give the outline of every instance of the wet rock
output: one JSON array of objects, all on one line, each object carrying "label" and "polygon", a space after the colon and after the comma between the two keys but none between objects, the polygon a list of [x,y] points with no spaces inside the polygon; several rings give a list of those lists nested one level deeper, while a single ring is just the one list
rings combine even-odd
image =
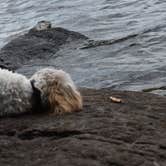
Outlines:
[{"label": "wet rock", "polygon": [[[94,90],[88,89],[81,89],[84,99],[84,111],[77,113],[67,114],[60,116],[53,116],[42,114],[38,115],[25,115],[18,117],[4,118],[0,119],[0,165],[7,166],[20,165],[39,166],[37,165],[50,166],[55,165],[59,166],[70,165],[82,166],[87,165],[92,166],[104,166],[108,165],[115,166],[154,166],[156,165],[165,166],[166,162],[166,110],[166,98],[151,94],[148,94],[140,92],[129,92],[111,91],[111,89]],[[111,103],[110,96],[121,98],[125,102],[121,103]]]},{"label": "wet rock", "polygon": [[32,29],[38,31],[44,30],[48,30],[51,29],[52,26],[50,21],[46,21],[44,20],[37,23],[37,25]]},{"label": "wet rock", "polygon": [[59,49],[63,44],[72,42],[76,40],[83,40],[87,39],[87,37],[79,33],[71,31],[61,28],[57,27],[55,28],[51,28],[51,24],[47,21],[44,21],[40,22],[33,28],[27,33],[13,40],[3,47],[0,52],[0,67],[3,68],[7,68],[11,70],[15,70],[25,64],[29,61],[33,59],[34,61],[37,59],[43,59],[43,61],[48,59],[58,51]]}]

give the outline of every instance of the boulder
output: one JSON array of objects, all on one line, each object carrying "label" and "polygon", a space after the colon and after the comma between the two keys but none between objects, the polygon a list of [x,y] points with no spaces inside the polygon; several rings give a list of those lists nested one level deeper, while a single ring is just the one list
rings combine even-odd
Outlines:
[{"label": "boulder", "polygon": [[[151,166],[166,166],[166,98],[151,94],[139,92],[113,91],[109,88],[100,90],[84,89],[81,90],[84,100],[84,107],[82,112],[67,114],[59,116],[55,116],[44,114],[35,114],[4,118],[0,119],[0,165],[7,166],[19,165],[26,166],[54,166],[52,165],[63,166],[65,165],[70,166]],[[123,102],[121,103],[112,103],[109,96],[119,97]]]},{"label": "boulder", "polygon": [[[23,66],[21,65],[27,64],[30,60],[34,61],[38,59],[42,59],[43,61],[48,59],[53,55],[59,50],[61,46],[67,43],[73,42],[76,40],[84,40],[88,39],[87,37],[77,32],[70,31],[60,27],[52,28],[49,27],[45,29],[39,30],[39,29],[35,27],[31,29],[25,34],[17,37],[3,47],[0,52],[0,67],[2,68],[6,68],[11,70],[15,70],[21,67]],[[35,26],[39,26],[40,22],[39,23]]]}]

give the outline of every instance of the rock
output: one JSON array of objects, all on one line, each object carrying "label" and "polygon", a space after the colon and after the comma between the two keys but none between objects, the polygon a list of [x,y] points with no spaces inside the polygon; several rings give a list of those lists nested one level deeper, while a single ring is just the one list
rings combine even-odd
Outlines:
[{"label": "rock", "polygon": [[37,25],[32,29],[38,31],[44,30],[48,30],[51,29],[52,25],[51,26],[51,22],[43,20],[43,21],[38,22]]},{"label": "rock", "polygon": [[66,43],[72,42],[76,40],[83,40],[88,39],[87,37],[79,33],[67,30],[59,27],[53,28],[51,28],[51,22],[50,25],[48,21],[43,21],[41,22],[40,22],[33,28],[27,33],[13,40],[3,47],[0,52],[0,67],[2,68],[6,68],[11,70],[15,70],[19,68],[26,63],[31,60],[35,61],[37,59],[43,59],[43,61],[48,59],[53,55],[59,50],[60,46]]},{"label": "rock", "polygon": [[[129,92],[111,91],[111,89],[91,90],[93,89],[81,89],[84,99],[84,111],[77,113],[67,114],[60,116],[53,116],[42,114],[25,115],[18,117],[11,117],[0,119],[0,165],[7,166],[19,165],[38,166],[50,166],[54,165],[61,166],[67,165],[72,166],[123,166],[166,166],[166,160],[166,98],[151,94],[139,92]],[[123,103],[112,103],[109,96],[114,96],[123,100]]]}]

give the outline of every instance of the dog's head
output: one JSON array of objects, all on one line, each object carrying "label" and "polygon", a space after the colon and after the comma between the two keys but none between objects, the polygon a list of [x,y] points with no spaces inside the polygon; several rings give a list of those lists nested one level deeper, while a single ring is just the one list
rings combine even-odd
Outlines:
[{"label": "dog's head", "polygon": [[46,68],[38,71],[31,78],[31,84],[32,82],[34,88],[33,89],[39,94],[40,91],[41,101],[41,102],[44,108],[49,109],[51,112],[59,114],[66,112],[71,112],[78,111],[82,109],[82,99],[81,95],[74,84],[69,74],[61,70],[58,70],[50,68]]}]

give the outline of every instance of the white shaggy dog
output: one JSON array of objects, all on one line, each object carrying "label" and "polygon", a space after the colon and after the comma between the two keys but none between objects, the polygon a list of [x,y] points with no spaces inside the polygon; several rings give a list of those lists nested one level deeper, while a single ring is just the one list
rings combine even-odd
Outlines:
[{"label": "white shaggy dog", "polygon": [[77,111],[82,109],[82,99],[80,94],[76,88],[69,74],[68,74],[61,70],[51,69],[47,68],[41,70],[37,72],[32,76],[30,80],[24,76],[4,69],[0,69],[0,116],[13,115],[20,114],[26,112],[41,110],[49,110],[53,113],[57,114],[66,112],[70,112]]},{"label": "white shaggy dog", "polygon": [[40,70],[34,74],[31,78],[31,82],[33,83],[34,89],[38,89],[41,93],[41,101],[42,105],[48,109],[53,113],[56,114],[60,114],[65,112],[69,112],[78,111],[82,109],[82,98],[76,87],[73,82],[69,74],[61,70],[57,70],[52,68],[47,68]]}]

